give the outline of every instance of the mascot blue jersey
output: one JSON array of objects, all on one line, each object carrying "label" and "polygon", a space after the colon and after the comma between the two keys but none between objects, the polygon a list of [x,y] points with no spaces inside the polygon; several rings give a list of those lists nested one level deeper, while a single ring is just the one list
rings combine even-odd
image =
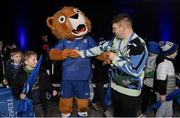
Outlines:
[{"label": "mascot blue jersey", "polygon": [[[82,58],[80,57],[76,59],[72,58],[68,57],[70,58],[65,59],[62,64],[62,80],[87,80],[92,79],[92,67],[90,58]],[[86,50],[98,45],[97,44],[96,41],[91,37],[90,36],[86,36],[86,37],[79,39],[69,40],[63,39],[65,40],[60,40],[56,46],[55,45],[55,49],[61,50],[68,49]]]}]

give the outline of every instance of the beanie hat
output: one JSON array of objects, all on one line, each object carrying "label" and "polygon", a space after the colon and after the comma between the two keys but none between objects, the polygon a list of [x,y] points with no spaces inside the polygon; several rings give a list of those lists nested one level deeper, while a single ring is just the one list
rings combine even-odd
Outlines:
[{"label": "beanie hat", "polygon": [[159,54],[159,47],[158,43],[153,41],[149,41],[147,46],[148,52],[156,54]]},{"label": "beanie hat", "polygon": [[172,42],[166,41],[167,42],[163,41],[160,41],[159,43],[160,49],[160,53],[163,55],[170,55],[174,53],[178,50],[178,45]]}]

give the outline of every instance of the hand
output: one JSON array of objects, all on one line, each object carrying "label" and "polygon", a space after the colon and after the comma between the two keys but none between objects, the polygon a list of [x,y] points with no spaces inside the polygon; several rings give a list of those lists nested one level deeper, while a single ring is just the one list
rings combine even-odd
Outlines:
[{"label": "hand", "polygon": [[108,60],[108,56],[109,58],[108,53],[110,52],[105,52],[100,55],[95,58],[99,60],[101,61],[105,61]]},{"label": "hand", "polygon": [[178,85],[177,87],[176,85],[175,89],[179,89]]},{"label": "hand", "polygon": [[68,58],[71,54],[71,49],[65,49],[62,51],[62,55],[65,59]]},{"label": "hand", "polygon": [[49,56],[51,60],[62,60],[64,58],[60,55],[62,54],[62,50],[52,49],[49,51]]},{"label": "hand", "polygon": [[4,85],[8,85],[8,81],[5,79],[2,81]]},{"label": "hand", "polygon": [[164,95],[160,95],[160,101],[163,102],[166,100],[166,96]]},{"label": "hand", "polygon": [[74,49],[75,52],[80,55],[80,54],[79,50]]},{"label": "hand", "polygon": [[103,60],[103,65],[107,65],[112,63],[112,61],[108,59],[104,61]]},{"label": "hand", "polygon": [[52,95],[55,96],[57,95],[57,91],[55,90],[54,89]]},{"label": "hand", "polygon": [[71,49],[69,55],[69,57],[74,58],[78,58],[80,55],[79,51],[75,49]]},{"label": "hand", "polygon": [[111,52],[109,52],[108,55],[108,59],[110,60],[114,60],[117,56],[115,53]]},{"label": "hand", "polygon": [[27,94],[21,93],[20,95],[20,99],[25,99],[26,95]]},{"label": "hand", "polygon": [[49,52],[49,56],[51,60],[62,60],[66,59],[69,55],[70,53],[70,49],[59,50],[55,49],[51,49]]}]

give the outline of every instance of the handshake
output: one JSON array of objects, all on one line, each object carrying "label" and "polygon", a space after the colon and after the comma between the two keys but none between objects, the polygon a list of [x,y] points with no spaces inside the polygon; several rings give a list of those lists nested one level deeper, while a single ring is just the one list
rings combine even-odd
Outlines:
[{"label": "handshake", "polygon": [[105,52],[95,58],[101,61],[103,61],[103,63],[104,65],[109,64],[113,63],[112,62],[112,60],[114,60],[117,55],[115,53],[108,51],[109,52]]},{"label": "handshake", "polygon": [[[52,49],[51,51],[50,49],[49,55],[51,60],[63,60],[70,57],[71,58],[76,58],[80,57],[80,52],[76,49],[66,49],[62,50]],[[103,61],[104,64],[110,64],[112,63],[112,59],[113,60],[118,56],[114,53],[109,51],[107,52],[105,52],[95,58],[101,61]]]}]

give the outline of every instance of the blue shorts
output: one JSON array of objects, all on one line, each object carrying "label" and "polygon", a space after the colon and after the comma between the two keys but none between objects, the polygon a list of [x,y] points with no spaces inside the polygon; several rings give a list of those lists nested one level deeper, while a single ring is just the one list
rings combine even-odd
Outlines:
[{"label": "blue shorts", "polygon": [[89,99],[90,90],[89,85],[89,80],[62,80],[61,84],[61,88],[60,93],[61,91],[61,96],[64,98],[69,98],[73,97],[81,99]]}]

